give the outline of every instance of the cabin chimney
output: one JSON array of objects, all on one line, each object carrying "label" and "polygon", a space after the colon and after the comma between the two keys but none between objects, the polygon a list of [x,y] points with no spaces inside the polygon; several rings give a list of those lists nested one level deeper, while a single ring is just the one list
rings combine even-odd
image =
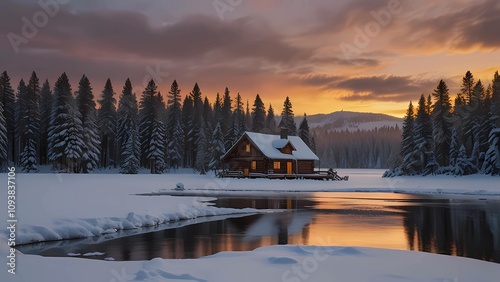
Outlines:
[{"label": "cabin chimney", "polygon": [[280,130],[280,139],[288,139],[288,130],[287,128],[283,128],[283,126]]}]

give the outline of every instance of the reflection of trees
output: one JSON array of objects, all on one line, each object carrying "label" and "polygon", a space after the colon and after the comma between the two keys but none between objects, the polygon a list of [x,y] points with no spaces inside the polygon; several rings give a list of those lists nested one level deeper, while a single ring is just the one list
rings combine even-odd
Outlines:
[{"label": "reflection of trees", "polygon": [[401,209],[407,211],[403,221],[409,249],[414,250],[482,259],[488,261],[493,261],[500,262],[500,229],[499,216],[500,210],[487,205],[474,207],[462,205],[445,204],[440,206],[409,206],[401,207]]}]

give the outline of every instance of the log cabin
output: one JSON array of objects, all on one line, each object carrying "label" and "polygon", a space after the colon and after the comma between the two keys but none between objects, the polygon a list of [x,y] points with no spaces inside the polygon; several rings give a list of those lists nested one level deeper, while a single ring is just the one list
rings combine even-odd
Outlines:
[{"label": "log cabin", "polygon": [[245,176],[254,175],[270,175],[274,174],[287,175],[314,174],[314,161],[319,159],[299,136],[289,136],[283,132],[279,135],[274,135],[250,132],[245,132],[237,141],[226,153],[222,158],[222,162],[226,163],[229,171],[238,172]]}]

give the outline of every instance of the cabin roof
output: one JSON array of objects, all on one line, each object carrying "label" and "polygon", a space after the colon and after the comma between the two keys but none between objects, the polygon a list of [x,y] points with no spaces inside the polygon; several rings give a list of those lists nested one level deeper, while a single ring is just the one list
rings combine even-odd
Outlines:
[{"label": "cabin roof", "polygon": [[[286,139],[281,139],[279,135],[274,135],[251,132],[245,132],[235,144],[232,148],[227,151],[223,158],[225,158],[227,154],[231,152],[234,146],[235,146],[246,136],[250,141],[262,154],[271,159],[284,159],[307,160],[320,160],[305,143],[299,136],[290,136]],[[287,144],[291,145],[293,149],[292,154],[286,154],[281,152],[280,149],[284,148]]]}]

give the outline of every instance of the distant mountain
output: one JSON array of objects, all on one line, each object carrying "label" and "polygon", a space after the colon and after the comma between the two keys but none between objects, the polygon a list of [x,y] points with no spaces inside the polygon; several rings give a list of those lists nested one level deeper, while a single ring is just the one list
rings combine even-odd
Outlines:
[{"label": "distant mountain", "polygon": [[[372,130],[376,128],[389,127],[393,127],[397,125],[400,129],[404,119],[384,114],[372,113],[364,113],[344,111],[338,111],[328,114],[324,114],[308,115],[307,118],[310,129],[311,128],[330,131],[341,131],[345,130],[352,131],[362,130],[363,131]],[[304,116],[299,116],[295,118],[297,128]]]}]

